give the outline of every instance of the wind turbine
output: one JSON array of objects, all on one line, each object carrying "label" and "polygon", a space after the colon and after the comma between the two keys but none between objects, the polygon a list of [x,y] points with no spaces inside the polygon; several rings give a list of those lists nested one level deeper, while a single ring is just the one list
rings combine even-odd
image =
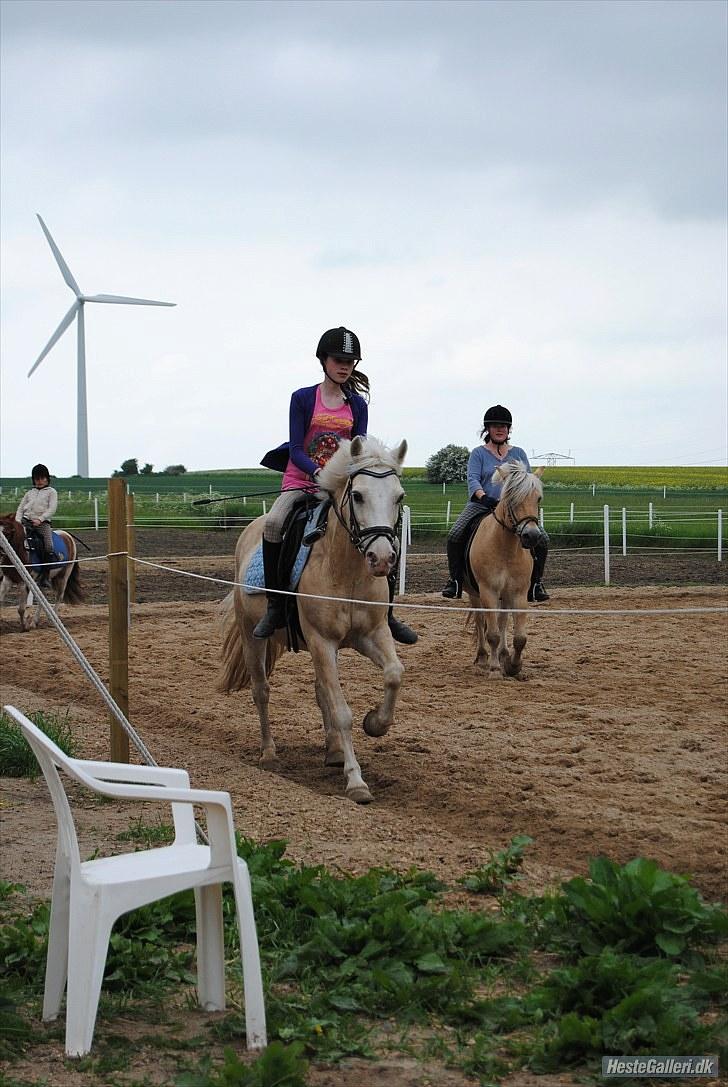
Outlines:
[{"label": "wind turbine", "polygon": [[30,377],[73,321],[77,319],[77,472],[79,476],[88,477],[89,470],[87,403],[86,382],[85,339],[84,306],[86,302],[173,307],[175,303],[121,296],[101,294],[89,296],[83,294],[39,213],[37,217],[65,281],[76,296],[73,304],[60,323],[28,373]]}]

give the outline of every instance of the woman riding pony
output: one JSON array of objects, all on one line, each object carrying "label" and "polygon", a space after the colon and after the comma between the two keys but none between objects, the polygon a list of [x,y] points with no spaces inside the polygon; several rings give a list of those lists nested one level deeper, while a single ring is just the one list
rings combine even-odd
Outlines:
[{"label": "woman riding pony", "polygon": [[[521,461],[530,470],[528,458],[523,449],[509,444],[512,416],[508,409],[499,404],[491,407],[485,412],[481,434],[484,443],[471,451],[468,466],[468,486],[469,500],[450,530],[447,540],[449,579],[442,592],[443,598],[461,598],[465,569],[465,549],[472,521],[495,508],[500,497],[502,484],[493,480],[494,471],[506,461]],[[544,602],[550,598],[542,583],[548,549],[547,536],[532,549],[534,564],[528,595],[529,602]]]},{"label": "woman riding pony", "polygon": [[[360,340],[351,330],[341,327],[327,330],[319,340],[316,355],[324,371],[322,383],[296,390],[291,397],[289,416],[289,441],[267,453],[261,462],[264,466],[284,472],[281,492],[265,518],[263,542],[263,565],[266,590],[286,589],[280,580],[279,568],[284,526],[293,508],[307,494],[316,494],[318,490],[317,477],[343,439],[350,439],[367,434],[369,381],[365,374],[355,368],[361,358]],[[270,591],[267,610],[252,632],[256,638],[267,638],[286,625],[285,607],[286,597],[280,592]],[[414,644],[419,636],[405,624],[394,618],[391,605],[396,579],[396,571],[389,577],[390,601],[388,624],[393,638],[404,644]]]}]

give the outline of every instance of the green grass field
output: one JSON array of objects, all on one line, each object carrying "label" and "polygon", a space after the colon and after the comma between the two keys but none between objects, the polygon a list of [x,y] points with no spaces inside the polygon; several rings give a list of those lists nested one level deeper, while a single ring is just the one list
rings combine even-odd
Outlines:
[{"label": "green grass field", "polygon": [[[603,507],[609,504],[615,545],[621,540],[622,509],[626,510],[628,533],[635,546],[711,547],[717,535],[717,510],[728,511],[728,471],[722,468],[644,467],[547,468],[544,478],[544,526],[551,535],[553,546],[595,546],[603,537]],[[255,517],[272,503],[280,487],[280,475],[265,469],[228,469],[212,472],[189,472],[180,476],[129,476],[126,481],[135,498],[135,521],[142,526],[213,528]],[[426,481],[424,468],[406,468],[404,478],[415,536],[441,539],[467,500],[466,484],[433,484]],[[56,523],[71,529],[95,528],[97,512],[100,528],[106,525],[107,479],[55,478],[60,501]],[[1,478],[0,511],[10,512],[30,483],[27,479]],[[227,497],[224,502],[194,506],[201,499]]]}]

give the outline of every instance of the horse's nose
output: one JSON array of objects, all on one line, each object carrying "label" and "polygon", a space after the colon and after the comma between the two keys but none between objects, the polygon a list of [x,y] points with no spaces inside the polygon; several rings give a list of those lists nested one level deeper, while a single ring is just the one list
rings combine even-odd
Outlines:
[{"label": "horse's nose", "polygon": [[388,552],[384,555],[378,555],[372,550],[367,550],[365,557],[370,567],[371,572],[378,576],[388,574],[394,565],[396,558],[394,550],[390,548]]},{"label": "horse's nose", "polygon": [[541,530],[538,525],[530,524],[522,531],[521,540],[522,546],[526,549],[530,549],[536,546],[539,542],[542,535]]}]

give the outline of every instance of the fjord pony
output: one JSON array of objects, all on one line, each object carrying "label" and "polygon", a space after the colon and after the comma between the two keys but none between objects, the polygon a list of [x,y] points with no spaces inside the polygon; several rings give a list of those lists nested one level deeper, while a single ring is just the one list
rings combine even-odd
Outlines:
[{"label": "fjord pony", "polygon": [[[55,534],[62,538],[67,549],[68,561],[56,563],[47,567],[54,594],[56,611],[63,602],[73,605],[83,602],[77,558],[76,542],[70,534],[60,529],[54,529]],[[40,605],[32,612],[33,596],[18,572],[4,552],[0,552],[0,609],[12,585],[18,586],[20,595],[18,609],[21,627],[25,631],[37,626],[40,614]],[[25,529],[15,518],[13,513],[0,516],[0,529],[25,566],[31,570],[29,554],[25,547]]]},{"label": "fjord pony", "polygon": [[[539,506],[543,491],[538,474],[529,472],[522,461],[508,461],[496,468],[493,479],[503,483],[499,502],[492,514],[482,519],[475,533],[468,560],[477,585],[470,584],[468,578],[465,585],[473,608],[502,609],[501,611],[475,612],[477,647],[476,665],[486,671],[499,668],[504,676],[515,676],[521,671],[522,655],[527,640],[525,631],[526,625],[527,596],[533,564],[530,550],[544,537],[539,522]],[[508,649],[506,635],[509,614],[513,608],[512,651]]]},{"label": "fjord pony", "polygon": [[[373,800],[354,752],[351,733],[352,713],[342,692],[337,665],[337,651],[348,646],[371,660],[382,670],[384,691],[381,702],[366,714],[362,726],[369,736],[382,736],[391,727],[403,670],[387,625],[388,577],[396,561],[396,531],[404,494],[399,476],[407,447],[405,440],[395,449],[390,449],[374,438],[355,437],[351,442],[345,440],[317,478],[318,486],[332,497],[324,536],[315,543],[299,583],[297,601],[301,630],[315,670],[315,694],[322,716],[325,735],[325,764],[343,767],[347,798],[361,804]],[[284,630],[265,640],[253,638],[252,630],[267,606],[264,594],[249,595],[239,584],[222,603],[223,671],[219,689],[230,692],[251,686],[261,725],[261,766],[272,769],[277,761],[269,718],[269,677],[286,644]],[[264,518],[259,518],[243,531],[236,549],[237,582],[243,582],[251,556],[261,541]]]}]

